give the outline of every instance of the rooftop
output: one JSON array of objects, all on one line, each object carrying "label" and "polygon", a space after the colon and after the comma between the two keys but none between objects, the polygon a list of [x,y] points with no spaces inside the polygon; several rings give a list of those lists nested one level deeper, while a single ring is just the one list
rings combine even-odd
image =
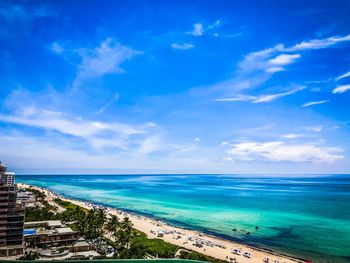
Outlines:
[{"label": "rooftop", "polygon": [[39,221],[25,222],[24,225],[25,228],[29,227],[38,226],[44,225],[45,226],[52,228],[59,227],[63,227],[62,223],[58,220],[50,220],[46,221]]},{"label": "rooftop", "polygon": [[55,229],[57,233],[62,234],[75,233],[71,228],[67,227],[63,227],[61,228],[57,228]]}]

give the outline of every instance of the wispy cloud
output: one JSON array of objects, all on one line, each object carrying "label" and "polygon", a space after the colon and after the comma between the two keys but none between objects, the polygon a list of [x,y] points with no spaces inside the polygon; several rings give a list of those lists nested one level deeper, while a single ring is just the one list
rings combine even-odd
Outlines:
[{"label": "wispy cloud", "polygon": [[319,146],[308,144],[293,144],[280,141],[274,141],[259,143],[261,142],[244,142],[231,145],[231,149],[227,150],[227,152],[233,160],[242,161],[253,161],[260,160],[264,161],[281,162],[285,161],[290,162],[334,162],[345,158],[342,154],[343,150],[337,147],[331,147]]},{"label": "wispy cloud", "polygon": [[295,62],[295,60],[301,57],[299,54],[282,54],[273,58],[268,61],[270,64],[278,66],[282,66],[290,64]]},{"label": "wispy cloud", "polygon": [[119,74],[124,72],[120,65],[127,60],[136,55],[141,53],[140,51],[136,51],[128,47],[122,45],[116,42],[111,38],[106,38],[98,47],[91,49],[87,49],[85,48],[80,50],[80,54],[82,59],[81,63],[78,67],[78,71],[76,79],[73,83],[73,87],[79,86],[81,82],[87,79],[93,78],[100,77],[107,74]]},{"label": "wispy cloud", "polygon": [[286,139],[295,139],[300,138],[305,136],[304,134],[290,133],[286,134],[285,134],[281,136],[281,138]]},{"label": "wispy cloud", "polygon": [[187,50],[195,47],[194,46],[194,45],[190,43],[185,43],[181,44],[177,43],[173,43],[172,45],[171,43],[171,47],[175,49],[183,50]]},{"label": "wispy cloud", "polygon": [[52,51],[57,54],[63,54],[61,53],[65,52],[65,48],[60,44],[57,42],[53,42],[48,48]]},{"label": "wispy cloud", "polygon": [[280,93],[264,95],[255,96],[243,95],[239,95],[235,97],[228,98],[216,99],[216,101],[223,102],[230,102],[245,101],[249,101],[253,103],[266,103],[271,102],[282,97],[283,97],[294,94],[304,89],[304,87],[299,87],[289,91]]},{"label": "wispy cloud", "polygon": [[335,94],[340,94],[345,92],[349,90],[350,89],[350,85],[342,85],[340,86],[339,86],[334,89],[333,89],[332,93]]},{"label": "wispy cloud", "polygon": [[148,123],[138,126],[134,126],[118,122],[105,122],[90,120],[86,120],[82,118],[73,116],[60,112],[47,110],[33,107],[23,108],[14,115],[0,115],[0,121],[3,122],[34,127],[58,132],[60,134],[72,136],[83,139],[94,148],[113,147],[123,149],[127,149],[132,136],[140,135],[139,141],[142,138],[147,139],[150,130],[152,130],[156,125],[152,123]]},{"label": "wispy cloud", "polygon": [[292,52],[301,50],[318,49],[328,48],[329,47],[342,42],[350,41],[350,33],[349,35],[343,36],[332,36],[327,38],[321,39],[315,39],[308,41],[303,41],[291,47],[287,48],[285,48],[286,51],[290,51]]},{"label": "wispy cloud", "polygon": [[315,39],[308,41],[302,41],[302,42],[290,47],[286,47],[282,44],[275,45],[274,47],[261,50],[262,51],[253,52],[245,56],[244,60],[241,61],[238,66],[242,74],[243,73],[256,73],[256,71],[264,71],[272,73],[285,70],[284,66],[294,63],[302,55],[298,54],[289,54],[294,52],[327,48],[342,42],[350,41],[350,34],[345,36],[333,36],[328,38],[322,39]]},{"label": "wispy cloud", "polygon": [[337,81],[341,80],[350,76],[350,71],[348,72],[347,72],[335,78],[335,81]]},{"label": "wispy cloud", "polygon": [[[240,61],[237,64],[233,77],[215,84],[208,86],[206,92],[213,95],[222,94],[221,96],[230,97],[227,99],[220,99],[223,101],[244,101],[261,102],[273,100],[275,97],[273,93],[271,97],[262,97],[247,95],[236,95],[243,90],[251,90],[262,86],[268,81],[277,73],[287,71],[289,66],[294,64],[302,57],[302,53],[307,51],[327,48],[343,42],[350,41],[350,35],[345,36],[335,36],[323,39],[315,39],[308,41],[303,41],[300,43],[289,47],[279,44],[272,47],[249,53]],[[203,86],[198,89],[193,89],[192,93],[196,94],[196,92],[203,94]],[[278,99],[280,95],[276,94]],[[282,96],[285,94],[279,94]],[[288,93],[284,95],[289,95]]]},{"label": "wispy cloud", "polygon": [[41,19],[45,18],[45,19],[58,17],[59,8],[54,9],[48,3],[42,4],[38,2],[34,2],[29,5],[24,1],[0,1],[0,37],[11,38],[21,36],[30,36],[34,25],[34,23],[40,22]]},{"label": "wispy cloud", "polygon": [[240,33],[228,35],[222,35],[216,32],[215,32],[217,28],[221,26],[222,22],[222,20],[221,19],[217,19],[216,21],[210,24],[205,25],[202,23],[197,23],[193,24],[193,30],[191,31],[186,32],[186,34],[189,34],[197,37],[202,36],[205,34],[211,35],[217,37],[221,36],[226,37],[236,37],[240,35]]},{"label": "wispy cloud", "polygon": [[299,54],[284,54],[286,53],[279,54],[275,52],[283,51],[282,45],[278,45],[270,49],[266,49],[261,51],[251,53],[245,56],[245,57],[238,65],[238,74],[243,75],[247,75],[247,76],[259,74],[266,74],[267,76],[271,75],[276,72],[284,71],[286,66],[293,63],[302,56]]},{"label": "wispy cloud", "polygon": [[197,23],[193,25],[193,30],[189,32],[186,33],[189,34],[190,34],[194,36],[202,36],[204,33],[204,29],[203,24],[199,23]]},{"label": "wispy cloud", "polygon": [[233,78],[227,80],[216,84],[210,87],[211,90],[218,92],[222,92],[230,94],[236,94],[238,91],[257,88],[262,85],[278,72],[286,71],[288,65],[295,63],[295,61],[302,56],[299,54],[287,54],[283,52],[283,45],[277,45],[275,47],[247,54],[238,64]]},{"label": "wispy cloud", "polygon": [[[50,50],[64,58],[70,62],[77,65],[77,72],[75,80],[71,83],[73,88],[78,88],[84,81],[101,77],[108,74],[120,74],[124,73],[124,69],[120,65],[136,55],[142,54],[142,52],[134,50],[130,47],[124,46],[117,42],[112,38],[107,38],[100,43],[97,47],[89,48],[78,48],[66,47],[58,42],[53,42],[49,48]],[[77,63],[74,59],[78,54],[79,60]]]},{"label": "wispy cloud", "polygon": [[261,133],[263,131],[271,130],[274,126],[274,124],[266,124],[261,126],[248,128],[244,129],[241,129],[237,131],[234,132],[237,134],[245,135],[249,134],[253,134],[253,135],[257,133]]},{"label": "wispy cloud", "polygon": [[9,21],[20,20],[25,20],[29,19],[29,15],[25,9],[22,6],[18,5],[12,5],[8,4],[10,5],[5,5],[0,8],[0,16],[4,18]]},{"label": "wispy cloud", "polygon": [[316,132],[318,133],[322,131],[324,127],[325,126],[319,125],[317,126],[309,126],[303,127],[304,130],[309,131]]},{"label": "wispy cloud", "polygon": [[209,29],[211,29],[219,27],[222,23],[221,19],[217,19],[216,21],[208,26]]},{"label": "wispy cloud", "polygon": [[51,6],[43,5],[35,5],[30,8],[27,8],[21,5],[12,3],[10,4],[4,4],[4,3],[0,5],[0,17],[4,18],[5,19],[9,22],[25,22],[27,23],[31,21],[36,18],[45,17],[52,17],[57,15],[57,11],[50,7]]},{"label": "wispy cloud", "polygon": [[98,110],[94,115],[99,115],[103,113],[110,107],[118,101],[120,96],[119,97],[119,93],[116,93],[109,101],[108,103],[104,105],[99,109]]},{"label": "wispy cloud", "polygon": [[322,100],[320,101],[314,101],[308,102],[303,104],[302,107],[308,107],[321,104],[327,103],[331,100]]}]

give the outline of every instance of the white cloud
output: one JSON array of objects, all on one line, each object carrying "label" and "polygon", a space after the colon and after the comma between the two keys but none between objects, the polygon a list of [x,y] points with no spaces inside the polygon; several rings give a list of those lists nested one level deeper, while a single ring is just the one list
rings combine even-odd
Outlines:
[{"label": "white cloud", "polygon": [[295,93],[304,89],[304,87],[299,87],[294,89],[293,89],[287,92],[279,93],[278,94],[266,95],[259,96],[256,100],[253,101],[254,103],[269,102],[273,101],[279,98],[294,94]]},{"label": "white cloud", "polygon": [[61,45],[57,42],[53,42],[49,48],[52,51],[57,54],[62,54],[65,50],[62,45]]},{"label": "white cloud", "polygon": [[125,72],[120,66],[122,63],[134,56],[141,53],[130,48],[117,43],[111,38],[106,38],[98,47],[91,49],[82,49],[79,51],[82,60],[80,65],[78,67],[78,71],[77,76],[72,86],[77,86],[84,80],[91,78],[95,78],[100,77],[106,74],[119,74]]},{"label": "white cloud", "polygon": [[214,88],[218,90],[224,90],[230,92],[230,93],[245,89],[250,89],[255,88],[261,85],[271,78],[274,74],[278,72],[285,71],[287,66],[294,63],[301,56],[298,54],[286,54],[282,53],[284,48],[283,45],[277,45],[277,46],[259,51],[250,53],[245,56],[243,60],[238,63],[235,75],[232,79],[217,84]]},{"label": "white cloud", "polygon": [[162,140],[160,136],[156,135],[152,136],[150,136],[142,140],[138,149],[137,152],[143,155],[149,154],[160,150],[162,149],[161,144],[162,146]]},{"label": "white cloud", "polygon": [[350,33],[349,35],[343,36],[333,36],[328,38],[322,39],[315,39],[308,41],[304,41],[289,48],[284,49],[287,51],[295,51],[313,49],[319,49],[326,48],[339,43],[343,42],[350,41]]},{"label": "white cloud", "polygon": [[0,8],[0,17],[6,18],[5,19],[9,22],[16,22],[14,23],[22,22],[27,23],[37,18],[44,17],[53,17],[57,15],[56,10],[55,10],[49,6],[44,5],[40,5],[32,6],[31,8],[27,8],[23,6],[16,4],[12,3],[10,4],[3,4]]},{"label": "white cloud", "polygon": [[[327,48],[342,42],[350,41],[350,35],[342,37],[336,37],[336,36],[324,39],[314,39],[310,41],[304,41],[291,47],[286,47],[282,44],[278,44],[272,47],[249,53],[237,64],[236,70],[233,75],[233,77],[215,84],[207,86],[207,94],[212,94],[212,96],[229,97],[226,101],[253,101],[257,98],[255,96],[237,95],[238,92],[249,89],[255,89],[263,85],[277,73],[285,71],[289,68],[288,67],[297,61],[302,57],[302,52],[309,50],[315,50],[323,48]],[[203,87],[197,87],[190,92],[194,93],[203,94]]]},{"label": "white cloud", "polygon": [[321,104],[327,103],[330,101],[328,100],[323,100],[319,101],[314,101],[308,102],[303,104],[302,107],[308,107]]},{"label": "white cloud", "polygon": [[241,129],[234,132],[237,134],[239,134],[245,136],[248,134],[254,134],[252,135],[259,134],[260,134],[265,131],[271,130],[275,125],[272,122],[271,124],[261,125],[263,126],[254,127],[243,129]]},{"label": "white cloud", "polygon": [[295,60],[301,57],[299,54],[281,54],[269,60],[268,62],[274,65],[287,65],[293,63],[294,63]]},{"label": "white cloud", "polygon": [[239,95],[235,97],[229,98],[216,99],[216,101],[223,102],[229,102],[246,101],[250,101],[253,103],[264,103],[271,102],[282,97],[283,97],[294,94],[295,93],[304,89],[304,87],[299,87],[289,91],[275,94],[264,95],[256,96],[243,95]]},{"label": "white cloud", "polygon": [[[107,38],[96,47],[90,48],[66,48],[57,42],[53,42],[49,48],[51,50],[58,55],[59,55],[71,63],[77,65],[77,72],[75,80],[73,82],[72,87],[75,88],[79,87],[83,82],[87,80],[101,77],[107,74],[121,74],[125,71],[121,68],[121,64],[138,54],[142,54],[142,52],[134,50],[130,47],[124,46],[110,38]],[[76,60],[78,54],[79,61]]]},{"label": "white cloud", "polygon": [[304,130],[315,132],[317,132],[317,133],[322,131],[324,127],[321,125],[317,126],[310,126],[304,127]]},{"label": "white cloud", "polygon": [[314,39],[310,41],[304,41],[300,43],[290,47],[286,47],[282,44],[278,44],[271,48],[264,49],[260,51],[250,53],[240,62],[239,67],[241,71],[248,72],[260,70],[264,70],[267,72],[277,72],[285,69],[282,67],[275,67],[278,66],[283,66],[288,65],[293,63],[302,56],[299,54],[288,54],[288,52],[305,51],[305,50],[326,48],[341,42],[350,41],[350,35],[342,37],[332,37],[324,39]]},{"label": "white cloud", "polygon": [[230,157],[226,157],[225,156],[224,161],[233,162],[234,160],[234,159]]},{"label": "white cloud", "polygon": [[215,22],[208,26],[208,29],[212,29],[220,26],[222,22],[221,21],[220,19],[217,19]]},{"label": "white cloud", "polygon": [[9,21],[22,20],[28,20],[30,17],[27,11],[22,6],[18,5],[4,5],[0,10],[0,16],[4,18]]},{"label": "white cloud", "polygon": [[274,67],[276,66],[270,61],[275,54],[276,56],[276,51],[282,51],[283,47],[282,45],[277,45],[277,46],[259,51],[255,52],[252,52],[245,56],[243,60],[239,62],[238,67],[238,73],[240,74],[244,74],[259,73],[260,71],[267,72],[269,68]]},{"label": "white cloud", "polygon": [[192,36],[202,36],[204,32],[204,29],[203,24],[199,23],[197,23],[193,25],[193,30],[190,32],[187,33],[194,35]]},{"label": "white cloud", "polygon": [[285,134],[281,136],[281,138],[288,139],[295,139],[300,138],[305,136],[303,134],[289,133],[287,134]]},{"label": "white cloud", "polygon": [[340,94],[345,92],[350,89],[350,85],[343,85],[336,87],[333,91],[332,90],[333,94]]},{"label": "white cloud", "polygon": [[347,72],[335,78],[335,81],[338,81],[342,79],[346,78],[350,76],[350,71],[348,72]]},{"label": "white cloud", "polygon": [[222,23],[223,22],[219,19],[217,19],[214,23],[208,24],[206,25],[201,23],[197,23],[193,24],[193,30],[185,33],[198,37],[206,34],[216,37],[226,37],[228,38],[237,37],[241,35],[241,33],[232,34],[228,35],[224,34],[220,34],[217,32],[215,32],[218,27],[220,27]]},{"label": "white cloud", "polygon": [[110,107],[118,101],[120,97],[119,93],[115,93],[109,101],[109,102],[104,105],[99,109],[98,109],[94,115],[99,115],[103,113]]},{"label": "white cloud", "polygon": [[130,125],[118,122],[105,122],[90,120],[85,120],[81,118],[68,115],[60,112],[50,111],[33,107],[29,107],[23,109],[15,115],[0,115],[0,121],[39,128],[49,131],[55,131],[61,134],[71,136],[82,139],[95,148],[103,148],[107,147],[124,149],[128,149],[129,146],[133,144],[143,144],[151,135],[154,136],[151,132],[155,125],[151,123],[135,126]]},{"label": "white cloud", "polygon": [[247,101],[252,101],[258,98],[256,96],[242,95],[237,95],[236,97],[226,98],[217,99],[214,101],[223,102],[230,102]]},{"label": "white cloud", "polygon": [[193,44],[187,43],[180,44],[178,43],[175,43],[171,44],[171,47],[175,49],[183,50],[187,50],[193,48],[194,46]]},{"label": "white cloud", "polygon": [[266,160],[264,161],[281,162],[285,161],[292,162],[332,162],[343,159],[342,149],[335,147],[326,147],[304,144],[290,144],[280,141],[274,141],[265,143],[253,142],[244,142],[236,144],[232,144],[230,149],[227,152],[233,160],[245,161]]}]

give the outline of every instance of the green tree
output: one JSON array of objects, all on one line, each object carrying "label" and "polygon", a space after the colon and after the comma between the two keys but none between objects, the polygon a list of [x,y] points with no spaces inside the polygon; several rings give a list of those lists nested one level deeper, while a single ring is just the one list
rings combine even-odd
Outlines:
[{"label": "green tree", "polygon": [[131,222],[128,217],[125,217],[120,223],[118,228],[115,232],[114,234],[115,240],[118,245],[118,246],[120,249],[129,247],[130,242],[134,235],[133,226]]},{"label": "green tree", "polygon": [[93,210],[89,210],[83,217],[83,214],[79,214],[80,218],[77,224],[77,228],[83,236],[84,236],[88,239],[92,239],[97,238],[103,236],[104,232],[104,225],[106,221],[106,215],[104,210],[100,209],[91,209]]},{"label": "green tree", "polygon": [[108,220],[105,226],[106,231],[110,233],[109,234],[110,236],[112,232],[113,234],[119,226],[119,219],[116,215],[112,215]]}]

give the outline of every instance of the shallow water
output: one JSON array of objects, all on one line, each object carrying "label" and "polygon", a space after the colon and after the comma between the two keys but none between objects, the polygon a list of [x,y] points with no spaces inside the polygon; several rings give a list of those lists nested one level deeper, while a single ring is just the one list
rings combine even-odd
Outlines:
[{"label": "shallow water", "polygon": [[[21,182],[46,187],[60,194],[70,197],[82,199],[111,206],[151,215],[176,224],[203,231],[257,246],[275,250],[304,258],[312,259],[316,262],[350,262],[350,176],[327,176],[306,178],[264,177],[231,175],[17,175],[17,182]],[[252,233],[247,236],[246,232]]]}]

